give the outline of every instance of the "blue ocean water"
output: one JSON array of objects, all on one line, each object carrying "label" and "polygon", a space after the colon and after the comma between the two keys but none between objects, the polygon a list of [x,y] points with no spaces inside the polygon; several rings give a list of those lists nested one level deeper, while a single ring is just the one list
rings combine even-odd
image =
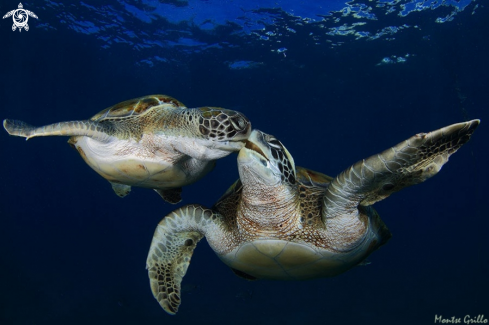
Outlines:
[{"label": "blue ocean water", "polygon": [[[247,281],[236,277],[214,254],[204,240],[199,243],[183,283],[182,305],[176,317],[167,315],[152,296],[144,264],[156,223],[175,208],[150,190],[136,188],[124,199],[117,198],[106,181],[91,170],[61,136],[24,141],[0,131],[1,172],[0,237],[0,324],[205,324],[434,324],[436,318],[489,317],[489,242],[486,200],[489,158],[487,151],[487,92],[489,88],[489,49],[488,6],[484,1],[457,0],[433,1],[406,0],[342,1],[247,1],[187,0],[80,2],[42,0],[21,3],[39,18],[28,17],[29,30],[12,30],[12,16],[0,20],[1,61],[0,86],[0,119],[15,118],[37,125],[90,117],[106,107],[127,99],[155,93],[169,94],[191,107],[209,105],[238,110],[250,118],[254,127],[276,136],[287,146],[297,164],[333,176],[357,161],[381,151],[417,133],[430,131],[454,123],[480,117],[482,125],[437,176],[374,205],[394,237],[370,257],[371,264],[357,267],[337,277],[303,282]],[[237,178],[236,154],[219,161],[214,171],[199,182],[184,189],[182,204],[195,203],[211,206]],[[10,0],[0,2],[1,16],[18,8],[18,3]]]}]

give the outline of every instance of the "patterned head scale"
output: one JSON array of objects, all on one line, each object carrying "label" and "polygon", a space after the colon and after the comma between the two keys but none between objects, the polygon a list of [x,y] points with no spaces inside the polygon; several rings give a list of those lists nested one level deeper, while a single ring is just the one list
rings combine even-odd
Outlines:
[{"label": "patterned head scale", "polygon": [[279,140],[273,136],[262,132],[258,130],[253,130],[245,146],[245,148],[253,152],[255,159],[259,161],[262,166],[256,165],[255,169],[262,169],[262,175],[268,175],[273,178],[277,179],[279,176],[281,184],[296,184],[296,173],[295,164],[293,158],[289,152]]}]

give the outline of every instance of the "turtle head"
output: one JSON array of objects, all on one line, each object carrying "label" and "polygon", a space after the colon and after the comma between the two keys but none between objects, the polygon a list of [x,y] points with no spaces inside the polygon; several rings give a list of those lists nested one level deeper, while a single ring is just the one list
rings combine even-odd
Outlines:
[{"label": "turtle head", "polygon": [[201,113],[198,120],[198,129],[201,135],[207,139],[215,142],[215,148],[230,151],[238,151],[243,147],[251,132],[251,123],[243,114],[237,111],[214,107],[202,107],[197,110]]},{"label": "turtle head", "polygon": [[281,142],[273,136],[262,132],[258,130],[253,130],[250,135],[246,143],[245,147],[240,150],[238,157],[238,167],[241,180],[244,184],[255,181],[266,186],[289,185],[295,184],[296,180],[296,175],[295,164],[292,156]]}]

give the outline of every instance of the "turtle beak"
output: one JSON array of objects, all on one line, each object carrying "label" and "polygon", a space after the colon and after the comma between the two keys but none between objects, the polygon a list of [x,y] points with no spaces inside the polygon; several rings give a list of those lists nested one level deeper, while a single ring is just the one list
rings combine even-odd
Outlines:
[{"label": "turtle beak", "polygon": [[270,164],[270,155],[267,144],[264,140],[264,135],[261,131],[257,130],[253,130],[250,135],[244,146],[240,151],[238,155],[238,160],[239,164],[247,164],[248,162],[255,161],[259,162],[267,168],[273,168],[272,164]]},{"label": "turtle beak", "polygon": [[244,148],[239,153],[243,152],[244,155],[246,150],[247,151],[246,155],[248,156],[252,155],[257,156],[263,160],[269,161],[269,156],[265,154],[267,146],[265,140],[264,142],[264,137],[263,132],[255,129],[250,134],[248,138],[245,143]]},{"label": "turtle beak", "polygon": [[247,140],[245,145],[245,149],[246,148],[255,152],[262,156],[263,158],[268,160],[266,156],[262,150],[256,144],[249,140]]}]

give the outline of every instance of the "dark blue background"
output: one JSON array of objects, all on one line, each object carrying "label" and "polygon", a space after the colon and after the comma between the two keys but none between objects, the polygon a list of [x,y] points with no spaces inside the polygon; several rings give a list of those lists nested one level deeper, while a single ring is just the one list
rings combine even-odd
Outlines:
[{"label": "dark blue background", "polygon": [[[287,58],[253,46],[237,50],[210,51],[182,57],[179,64],[142,67],[134,64],[134,50],[120,45],[102,51],[98,40],[67,30],[45,32],[32,26],[30,32],[10,32],[10,22],[1,21],[0,119],[13,118],[40,125],[66,120],[85,119],[122,100],[154,93],[163,93],[176,97],[189,107],[209,105],[241,110],[252,120],[254,127],[278,136],[293,155],[297,164],[334,176],[354,162],[394,145],[418,132],[425,132],[468,119],[479,118],[483,121],[470,142],[451,158],[439,175],[423,184],[409,188],[375,206],[394,236],[389,243],[371,256],[372,265],[357,267],[339,277],[303,282],[246,281],[236,277],[213,253],[204,240],[198,245],[184,283],[185,291],[178,316],[169,317],[152,297],[144,264],[156,223],[175,207],[163,202],[154,191],[136,188],[124,199],[117,198],[106,181],[92,171],[62,137],[32,139],[27,142],[0,132],[1,175],[0,192],[0,324],[184,324],[188,323],[213,324],[302,324],[433,324],[435,316],[489,315],[489,245],[487,209],[488,121],[489,53],[488,9],[481,7],[475,16],[463,11],[453,23],[424,25],[430,29],[398,35],[396,41],[350,42],[334,50],[299,42],[288,45]],[[203,180],[183,190],[184,203],[212,205],[237,177],[235,154],[220,161],[214,171]],[[222,62],[241,56],[265,63],[257,69],[230,70]],[[415,53],[405,64],[375,66],[385,53],[400,55]],[[411,24],[421,19],[434,20],[426,14],[413,15]]]}]

